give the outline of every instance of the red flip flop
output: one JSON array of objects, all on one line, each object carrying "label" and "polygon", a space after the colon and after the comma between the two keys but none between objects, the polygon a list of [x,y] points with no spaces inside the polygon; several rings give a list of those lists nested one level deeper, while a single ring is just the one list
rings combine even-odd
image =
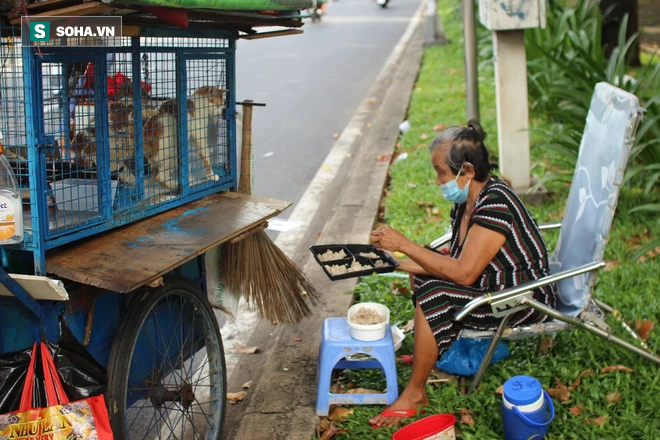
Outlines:
[{"label": "red flip flop", "polygon": [[[381,414],[382,416],[387,417],[394,417],[402,419],[413,417],[418,413],[418,409],[407,409],[395,410],[385,409]],[[377,429],[384,427],[385,426],[379,426],[371,423],[372,428]],[[424,414],[427,412],[423,410],[419,413]]]}]

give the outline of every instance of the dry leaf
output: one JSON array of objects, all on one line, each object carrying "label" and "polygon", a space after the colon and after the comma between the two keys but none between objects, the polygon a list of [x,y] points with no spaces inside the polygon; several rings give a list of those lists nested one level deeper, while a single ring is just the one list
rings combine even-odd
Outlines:
[{"label": "dry leaf", "polygon": [[354,413],[354,408],[346,408],[341,406],[337,406],[332,410],[328,416],[328,419],[332,421],[342,422],[346,420],[348,417]]},{"label": "dry leaf", "polygon": [[238,402],[238,401],[242,401],[245,397],[247,393],[244,391],[239,391],[241,392],[233,393],[227,393],[226,398],[231,402],[229,403],[234,404]]},{"label": "dry leaf", "polygon": [[249,389],[252,383],[252,380],[251,380],[247,382],[245,382],[242,386],[242,388],[247,389]]},{"label": "dry leaf", "polygon": [[638,327],[636,324],[636,330],[640,338],[643,342],[647,341],[650,335],[650,332],[653,330],[654,326],[654,322],[649,320],[643,320]]},{"label": "dry leaf", "polygon": [[584,371],[580,373],[580,374],[576,380],[572,385],[568,387],[569,391],[573,390],[580,385],[581,381],[582,378],[593,373],[593,369],[588,369]]},{"label": "dry leaf", "polygon": [[418,186],[414,183],[410,182],[408,183],[408,187],[412,188],[416,188]]},{"label": "dry leaf", "polygon": [[302,338],[298,338],[294,337],[293,339],[292,337],[292,341],[297,342],[302,342]]},{"label": "dry leaf", "polygon": [[347,391],[343,394],[380,394],[383,392],[369,389],[359,388],[355,388]]},{"label": "dry leaf", "polygon": [[650,258],[654,258],[658,255],[660,255],[660,247],[656,247],[655,249],[650,250],[643,255],[636,261],[641,262],[642,262]]},{"label": "dry leaf", "polygon": [[504,386],[502,385],[501,385],[496,389],[495,394],[502,395],[503,393]]},{"label": "dry leaf", "polygon": [[619,401],[620,401],[623,396],[620,392],[616,391],[615,392],[609,393],[606,397],[606,399],[609,404],[613,404],[618,402]]},{"label": "dry leaf", "polygon": [[425,140],[429,139],[428,138],[428,135],[425,133],[424,133],[420,135],[420,139]]},{"label": "dry leaf", "polygon": [[585,425],[592,424],[599,426],[605,422],[608,418],[608,416],[604,415],[596,418],[587,418],[583,421]]},{"label": "dry leaf", "polygon": [[543,339],[539,348],[539,354],[544,355],[546,355],[550,349],[552,345],[553,339],[548,337],[548,338]]},{"label": "dry leaf", "polygon": [[605,374],[611,372],[622,371],[630,373],[634,372],[635,371],[631,369],[622,365],[617,365],[615,366],[610,366],[606,367],[601,370],[600,374]]},{"label": "dry leaf", "polygon": [[407,324],[402,327],[401,329],[404,333],[412,331],[414,328],[414,320],[412,319],[410,320],[409,320]]},{"label": "dry leaf", "polygon": [[330,428],[330,422],[327,417],[321,417],[317,426],[317,436],[319,436],[324,432]]},{"label": "dry leaf", "polygon": [[557,384],[556,388],[547,389],[548,394],[552,397],[560,400],[561,401],[566,401],[570,399],[570,391],[566,386],[560,379],[556,378],[556,382]]},{"label": "dry leaf", "polygon": [[239,353],[244,354],[253,354],[257,352],[258,348],[259,347],[252,347],[236,343],[235,342],[234,346]]},{"label": "dry leaf", "polygon": [[465,408],[461,408],[461,417],[460,422],[461,424],[474,425],[474,420],[472,416],[473,412]]},{"label": "dry leaf", "polygon": [[621,267],[621,263],[617,261],[608,261],[603,269],[603,271],[609,271],[617,267]]},{"label": "dry leaf", "polygon": [[421,200],[417,201],[416,204],[420,207],[422,207],[426,205],[425,201]]},{"label": "dry leaf", "polygon": [[441,124],[440,124],[433,127],[433,130],[437,132],[437,131],[441,131],[446,129],[446,126]]},{"label": "dry leaf", "polygon": [[434,215],[438,215],[440,213],[440,209],[436,207],[434,207],[433,209],[432,207],[432,212]]},{"label": "dry leaf", "polygon": [[330,423],[329,427],[323,434],[319,439],[320,440],[329,440],[333,438],[336,434],[347,432],[347,430],[338,428],[333,424],[335,423]]},{"label": "dry leaf", "polygon": [[585,408],[583,403],[579,403],[573,407],[569,409],[569,411],[572,415],[576,417],[581,415]]}]

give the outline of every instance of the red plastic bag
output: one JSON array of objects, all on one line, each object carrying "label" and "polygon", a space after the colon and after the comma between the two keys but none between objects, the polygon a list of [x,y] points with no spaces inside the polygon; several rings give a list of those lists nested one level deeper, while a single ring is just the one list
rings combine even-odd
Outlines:
[{"label": "red plastic bag", "polygon": [[[45,344],[41,343],[34,343],[30,365],[27,373],[19,410],[8,414],[0,415],[0,438],[28,438],[32,440],[53,440],[84,439],[113,440],[113,436],[103,395],[87,398],[73,402],[69,402],[51,356]],[[33,408],[33,395],[35,379],[35,360],[40,353],[44,375],[45,388],[48,406],[44,408]]]}]

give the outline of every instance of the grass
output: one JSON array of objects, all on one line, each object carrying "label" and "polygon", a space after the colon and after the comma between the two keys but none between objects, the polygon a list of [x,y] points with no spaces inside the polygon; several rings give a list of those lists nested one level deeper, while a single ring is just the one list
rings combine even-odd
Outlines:
[{"label": "grass", "polygon": [[[584,377],[565,403],[555,399],[556,417],[550,428],[549,439],[652,439],[660,437],[660,419],[655,415],[660,403],[660,394],[651,390],[659,389],[658,367],[584,331],[570,330],[557,335],[554,344],[547,354],[539,355],[540,337],[508,343],[512,354],[502,362],[489,368],[479,390],[471,395],[461,394],[460,384],[444,384],[428,387],[431,413],[453,413],[460,419],[461,408],[473,411],[474,425],[456,423],[459,439],[500,439],[503,434],[500,411],[501,396],[494,393],[496,389],[513,375],[530,375],[539,379],[545,388],[555,387],[557,378],[567,384],[573,383],[582,371],[592,369],[595,373]],[[439,0],[438,10],[441,15],[450,44],[426,49],[420,74],[410,103],[409,118],[412,128],[400,141],[397,151],[409,153],[407,158],[392,165],[389,193],[384,200],[384,221],[417,242],[427,243],[443,233],[449,225],[450,204],[444,201],[435,183],[426,148],[438,125],[459,125],[465,123],[465,101],[461,20],[455,16],[456,0]],[[629,213],[630,209],[640,204],[660,201],[658,190],[646,196],[637,188],[623,188],[605,256],[610,265],[596,277],[595,295],[620,310],[630,322],[638,318],[659,322],[660,313],[660,259],[651,255],[642,261],[632,261],[630,257],[635,249],[660,233],[660,221],[653,214]],[[392,323],[407,323],[414,311],[407,293],[393,294],[402,284],[400,279],[382,276],[362,278],[355,292],[360,301],[375,301],[386,305],[392,310]],[[394,429],[373,430],[366,421],[381,410],[383,406],[353,406],[354,412],[337,426],[346,430],[335,439],[390,439]],[[497,147],[494,77],[491,68],[482,64],[480,71],[480,105],[481,121],[489,135],[487,144],[493,153]],[[551,194],[543,205],[530,208],[540,223],[560,220],[568,190],[567,185],[549,183]],[[349,386],[376,389],[384,389],[382,374],[362,371],[343,371],[340,381]],[[532,148],[534,172],[540,175],[559,171],[548,153]],[[633,373],[619,372],[599,374],[603,367],[620,364],[633,369]],[[399,386],[404,387],[410,374],[410,366],[398,364]],[[617,320],[608,317],[608,322],[618,336],[631,340]],[[659,330],[653,330],[648,343],[656,353],[660,348]],[[412,334],[408,334],[398,354],[412,354]],[[534,128],[545,128],[543,115],[531,115]],[[623,396],[617,403],[609,403],[606,396],[618,391]],[[545,235],[550,251],[556,241],[556,233]],[[585,409],[576,417],[568,411],[579,404]],[[587,421],[600,416],[608,416],[604,423],[597,425]],[[532,131],[532,145],[538,135],[540,131]]]}]

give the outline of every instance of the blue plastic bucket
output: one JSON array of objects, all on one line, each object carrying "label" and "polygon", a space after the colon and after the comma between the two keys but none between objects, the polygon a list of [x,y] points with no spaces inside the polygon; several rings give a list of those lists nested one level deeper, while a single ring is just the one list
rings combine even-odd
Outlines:
[{"label": "blue plastic bucket", "polygon": [[505,440],[542,440],[548,431],[548,426],[554,418],[554,407],[551,397],[543,390],[539,380],[529,376],[518,376],[508,379],[504,385],[503,399],[501,403]]}]

